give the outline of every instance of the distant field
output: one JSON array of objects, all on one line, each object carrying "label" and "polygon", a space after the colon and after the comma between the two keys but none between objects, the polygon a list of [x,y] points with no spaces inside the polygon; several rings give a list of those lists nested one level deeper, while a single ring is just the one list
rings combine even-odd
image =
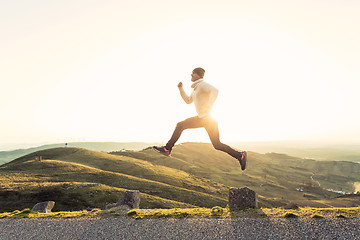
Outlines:
[{"label": "distant field", "polygon": [[253,142],[233,143],[233,145],[241,149],[244,149],[261,153],[265,153],[272,152],[281,153],[301,158],[304,158],[318,160],[345,161],[360,162],[360,145],[330,144],[312,142],[300,141],[276,141],[274,142]]}]

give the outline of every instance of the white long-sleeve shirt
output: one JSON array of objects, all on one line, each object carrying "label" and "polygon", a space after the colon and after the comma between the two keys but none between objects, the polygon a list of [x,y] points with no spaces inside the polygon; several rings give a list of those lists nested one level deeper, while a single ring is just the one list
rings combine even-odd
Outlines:
[{"label": "white long-sleeve shirt", "polygon": [[218,95],[218,89],[206,82],[202,79],[198,79],[200,80],[195,81],[192,85],[193,90],[189,97],[181,86],[180,89],[179,87],[180,93],[184,101],[188,104],[194,102],[197,114],[198,113],[198,118],[204,118],[210,116],[210,112],[216,99]]}]

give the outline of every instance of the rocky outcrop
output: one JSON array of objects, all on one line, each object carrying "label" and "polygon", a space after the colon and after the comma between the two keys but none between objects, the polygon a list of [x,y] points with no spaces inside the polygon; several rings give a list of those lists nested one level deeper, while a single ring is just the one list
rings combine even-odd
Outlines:
[{"label": "rocky outcrop", "polygon": [[254,208],[258,208],[258,201],[256,192],[246,187],[242,188],[230,188],[229,191],[229,208],[232,209]]},{"label": "rocky outcrop", "polygon": [[51,213],[52,208],[54,207],[55,203],[54,201],[48,201],[44,202],[41,202],[36,204],[32,209],[32,211],[36,212],[47,213]]},{"label": "rocky outcrop", "polygon": [[140,192],[137,190],[127,190],[119,200],[117,203],[112,204],[108,204],[106,207],[106,209],[117,207],[125,205],[131,208],[139,208],[140,202]]},{"label": "rocky outcrop", "polygon": [[298,209],[299,208],[297,204],[293,202],[290,202],[284,206],[284,209]]}]

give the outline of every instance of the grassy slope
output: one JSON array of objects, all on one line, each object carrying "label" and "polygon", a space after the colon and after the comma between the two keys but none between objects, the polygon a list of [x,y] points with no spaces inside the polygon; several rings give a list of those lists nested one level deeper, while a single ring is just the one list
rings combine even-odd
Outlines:
[{"label": "grassy slope", "polygon": [[[14,203],[14,199],[24,199],[24,191],[31,199],[35,198],[39,191],[48,192],[47,196],[39,196],[59,199],[59,196],[65,194],[62,187],[55,187],[56,183],[70,183],[74,182],[97,183],[117,188],[135,189],[140,190],[140,192],[170,200],[178,201],[177,207],[186,206],[182,203],[199,206],[211,206],[218,205],[225,206],[227,202],[224,195],[228,188],[223,185],[215,183],[209,180],[193,176],[188,173],[139,160],[127,157],[117,156],[82,149],[64,148],[56,148],[42,151],[22,157],[0,167],[1,177],[1,182],[0,187],[4,190],[11,192],[13,203],[6,198],[6,194],[0,199],[10,205]],[[78,206],[83,206],[92,207],[85,195],[77,199],[83,203],[74,205]],[[168,207],[171,205],[169,201],[165,204],[158,204],[155,200],[148,204],[147,207]],[[111,198],[96,207],[105,207],[105,203],[116,202],[118,199]],[[44,157],[41,162],[34,160],[36,154]],[[43,198],[42,200],[52,200]],[[222,188],[223,192],[218,191]],[[159,179],[163,181],[155,181]]]},{"label": "grassy slope", "polygon": [[[71,142],[67,144],[70,147],[84,148],[96,151],[103,151],[107,152],[122,149],[126,149],[139,150],[152,145],[156,145],[156,143],[132,142]],[[4,164],[22,156],[35,152],[47,149],[54,148],[64,147],[64,143],[60,143],[58,144],[42,145],[42,146],[24,149],[20,149],[7,151],[0,151],[0,165]]]},{"label": "grassy slope", "polygon": [[[302,158],[309,158],[319,160],[327,160],[360,162],[360,145],[342,145],[313,143],[298,141],[293,142],[291,141],[285,141],[281,142],[274,141],[276,142],[252,142],[232,143],[231,146],[239,146],[239,148],[244,148],[251,151],[264,153],[269,152],[275,152],[284,153],[292,156],[296,156]],[[105,151],[107,152],[122,149],[128,149],[139,150],[152,145],[156,145],[156,143],[126,142],[121,143],[117,142],[73,142],[69,143],[69,147],[77,147],[89,149],[96,151]],[[33,152],[51,148],[63,147],[64,143],[59,144],[45,145],[33,148],[12,150],[13,151],[0,151],[0,165],[27,154]]]},{"label": "grassy slope", "polygon": [[[137,152],[121,152],[110,154],[75,148],[59,148],[46,150],[26,155],[0,167],[1,177],[0,189],[10,191],[11,199],[17,201],[25,198],[21,194],[26,195],[27,199],[44,198],[53,194],[68,196],[61,207],[66,207],[65,201],[69,201],[74,206],[98,207],[103,208],[107,203],[116,202],[121,195],[121,189],[136,189],[148,194],[148,199],[159,196],[164,201],[158,205],[155,200],[146,202],[147,207],[185,206],[179,202],[195,205],[211,207],[216,205],[226,206],[228,187],[249,187],[258,193],[260,205],[264,207],[280,206],[290,200],[298,203],[302,206],[324,207],[331,206],[352,206],[357,203],[357,199],[340,200],[336,199],[338,194],[332,193],[318,187],[318,183],[310,179],[311,176],[324,187],[330,186],[336,190],[340,185],[344,191],[352,191],[352,181],[360,181],[359,164],[344,162],[321,162],[291,157],[283,154],[260,154],[252,152],[248,153],[249,164],[247,171],[241,171],[238,162],[226,154],[215,150],[210,144],[196,143],[187,143],[175,146],[172,157],[165,157],[150,149]],[[101,183],[102,188],[96,194],[88,187],[76,189],[70,194],[68,186],[83,183]],[[41,155],[45,159],[41,162],[33,161],[36,155]],[[102,195],[104,200],[91,202],[92,197],[96,199]],[[304,192],[295,191],[299,187],[304,187]],[[74,203],[71,199],[75,199],[79,203]],[[165,202],[169,199],[177,202]],[[83,188],[85,193],[79,195]],[[0,195],[0,200],[6,199]],[[113,191],[105,190],[110,187]]]},{"label": "grassy slope", "polygon": [[[102,184],[96,184],[89,182],[60,182],[54,182],[31,175],[17,173],[16,179],[22,181],[21,186],[13,186],[14,190],[0,192],[0,211],[13,211],[14,209],[31,208],[38,202],[54,200],[56,203],[52,211],[73,211],[81,209],[88,209],[99,208],[104,209],[107,204],[117,202],[126,190],[122,188],[109,186]],[[142,208],[154,208],[195,207],[193,205],[158,197],[141,192],[140,195],[141,199],[140,206]],[[11,174],[6,174],[7,178],[16,177]],[[31,184],[30,180],[33,180],[33,186]]]},{"label": "grassy slope", "polygon": [[5,164],[6,167],[16,166],[16,164],[25,162],[34,159],[36,155],[41,155],[43,159],[55,159],[65,162],[78,163],[90,167],[106,171],[110,171],[116,173],[121,173],[159,182],[182,188],[185,187],[188,189],[215,195],[222,198],[226,197],[228,187],[224,185],[216,183],[200,177],[194,176],[184,171],[179,170],[152,163],[151,162],[125,156],[117,156],[105,153],[97,152],[89,150],[76,148],[55,148],[34,153],[24,156],[13,161],[9,164]]},{"label": "grassy slope", "polygon": [[[340,195],[329,192],[323,188],[341,189],[349,192],[353,191],[353,182],[360,181],[360,165],[352,162],[343,162],[317,161],[293,157],[282,154],[271,153],[269,154],[260,154],[253,152],[248,152],[248,167],[246,171],[241,171],[238,162],[226,154],[218,151],[214,150],[210,144],[200,143],[185,143],[174,147],[172,154],[174,157],[167,161],[157,157],[151,149],[147,149],[140,152],[136,152],[116,153],[118,154],[125,155],[153,162],[167,166],[172,166],[189,172],[195,175],[208,178],[214,181],[219,182],[232,187],[240,187],[247,186],[254,190],[259,194],[262,201],[271,205],[274,204],[273,197],[278,201],[284,200],[296,200],[305,205],[326,207],[315,199],[333,198]],[[295,191],[298,187],[303,187],[305,192]],[[321,187],[319,187],[316,181],[320,181]],[[182,163],[187,163],[182,165],[175,162]],[[309,177],[313,176],[314,181]]]}]

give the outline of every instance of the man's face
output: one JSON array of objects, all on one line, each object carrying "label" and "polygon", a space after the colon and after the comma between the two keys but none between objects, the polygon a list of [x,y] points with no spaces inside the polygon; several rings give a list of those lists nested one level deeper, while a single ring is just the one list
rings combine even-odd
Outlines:
[{"label": "man's face", "polygon": [[191,77],[191,81],[194,82],[197,80],[201,78],[199,75],[193,72],[192,71]]}]

